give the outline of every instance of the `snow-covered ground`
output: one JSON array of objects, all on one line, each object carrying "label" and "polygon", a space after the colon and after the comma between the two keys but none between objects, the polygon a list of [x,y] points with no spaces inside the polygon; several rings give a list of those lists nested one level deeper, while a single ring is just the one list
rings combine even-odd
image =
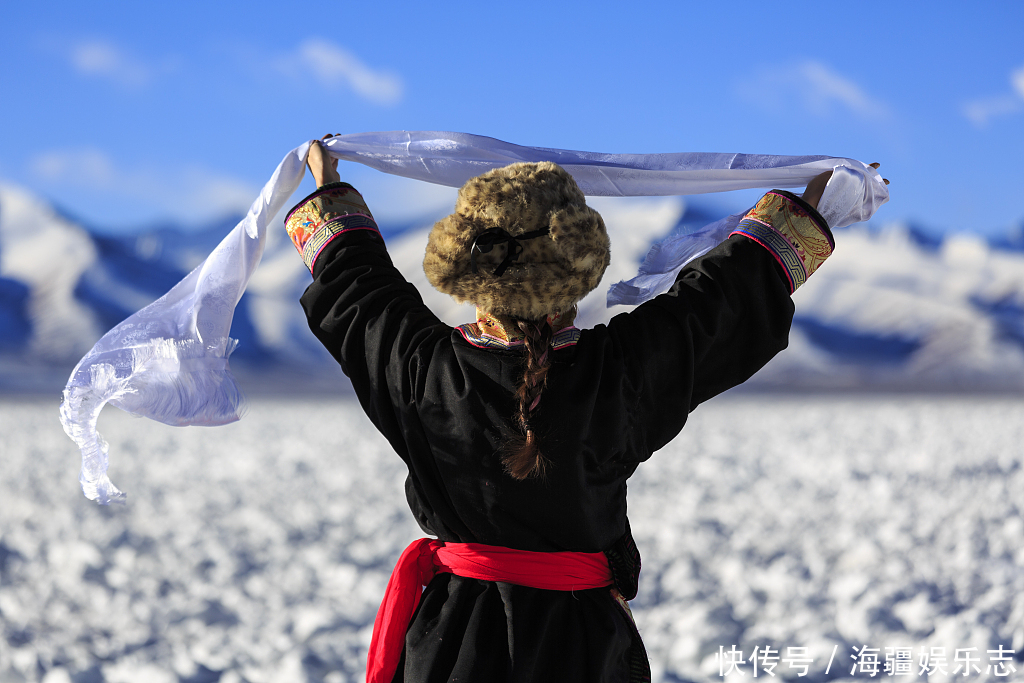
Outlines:
[{"label": "snow-covered ground", "polygon": [[[1024,475],[1021,468],[1024,400],[1003,398],[812,397],[739,396],[719,399],[696,410],[682,436],[642,467],[630,483],[630,519],[645,563],[634,611],[658,681],[721,680],[716,652],[772,647],[783,660],[804,652],[811,660],[805,682],[849,677],[856,652],[911,656],[912,669],[895,680],[943,680],[920,674],[922,652],[962,681],[964,657],[972,658],[969,680],[1014,680],[1024,675]],[[44,680],[48,683],[361,681],[370,627],[392,563],[406,543],[420,535],[404,505],[402,466],[351,401],[304,402],[260,400],[240,423],[221,428],[170,428],[107,409],[99,426],[112,445],[112,480],[130,495],[127,507],[102,508],[82,498],[77,485],[78,452],[58,427],[56,402],[0,402],[0,682]],[[990,651],[1001,647],[1017,657],[990,671]],[[773,680],[796,678],[801,669],[780,660]],[[751,680],[753,672],[748,662],[725,680]]]}]

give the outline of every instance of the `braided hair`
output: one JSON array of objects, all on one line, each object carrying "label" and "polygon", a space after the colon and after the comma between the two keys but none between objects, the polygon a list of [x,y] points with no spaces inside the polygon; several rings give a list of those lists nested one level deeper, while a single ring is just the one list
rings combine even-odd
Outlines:
[{"label": "braided hair", "polygon": [[522,480],[532,477],[543,477],[550,462],[541,452],[538,435],[531,422],[531,417],[537,410],[551,364],[551,343],[555,332],[546,318],[539,321],[516,319],[517,327],[523,332],[526,351],[523,376],[516,390],[517,411],[513,419],[518,429],[512,431],[508,437],[504,449],[503,464],[509,475],[518,480]]}]

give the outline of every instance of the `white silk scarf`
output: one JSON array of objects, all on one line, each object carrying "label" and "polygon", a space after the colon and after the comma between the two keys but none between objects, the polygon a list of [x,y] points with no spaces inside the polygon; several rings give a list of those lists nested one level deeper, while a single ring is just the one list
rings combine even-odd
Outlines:
[{"label": "white silk scarf", "polygon": [[[201,265],[159,299],[107,332],[75,367],[65,389],[60,412],[62,426],[83,452],[80,480],[85,496],[105,505],[125,498],[107,477],[108,447],[96,427],[100,411],[107,402],[132,414],[174,425],[220,425],[238,420],[243,398],[226,360],[236,344],[228,337],[234,310],[262,254],[267,225],[286,203],[302,179],[310,143],[305,142],[287,154],[245,216]],[[833,228],[868,219],[888,198],[888,191],[877,172],[866,164],[847,158],[707,153],[649,154],[606,154],[521,146],[465,133],[402,131],[345,135],[328,139],[324,144],[331,155],[405,177],[456,187],[487,170],[522,161],[554,161],[572,174],[585,194],[601,196],[689,195],[742,189],[801,187],[823,171],[837,169],[818,207]],[[611,286],[608,303],[638,303],[667,289],[684,264],[724,240],[743,215],[735,214],[692,233],[673,237],[653,247],[635,279]]]}]

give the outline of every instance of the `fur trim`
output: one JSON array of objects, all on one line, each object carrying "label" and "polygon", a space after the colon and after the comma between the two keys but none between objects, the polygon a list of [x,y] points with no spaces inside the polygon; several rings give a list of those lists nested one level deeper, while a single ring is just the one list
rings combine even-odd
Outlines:
[{"label": "fur trim", "polygon": [[[493,170],[470,180],[460,189],[454,213],[437,222],[431,231],[424,260],[424,271],[431,285],[462,303],[469,302],[490,313],[537,320],[553,313],[567,311],[597,286],[610,261],[610,241],[601,215],[586,205],[584,196],[569,173],[552,162],[520,163]],[[484,230],[500,227],[517,236],[547,226],[551,227],[549,235],[522,241],[523,253],[499,278],[492,274],[505,255],[508,246],[502,245],[485,254],[477,254],[478,273],[471,272],[470,253],[473,242]]]}]

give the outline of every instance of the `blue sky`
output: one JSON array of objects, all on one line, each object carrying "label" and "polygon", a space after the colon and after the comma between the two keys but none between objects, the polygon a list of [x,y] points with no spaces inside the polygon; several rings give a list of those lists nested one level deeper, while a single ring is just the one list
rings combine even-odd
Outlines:
[{"label": "blue sky", "polygon": [[[207,3],[5,3],[0,19],[0,183],[21,185],[54,201],[69,213],[105,230],[129,230],[168,220],[194,225],[247,206],[288,149],[320,134],[402,129],[455,130],[487,135],[521,144],[612,152],[706,151],[836,155],[881,162],[893,199],[876,217],[879,222],[914,221],[935,232],[968,231],[999,235],[1024,222],[1024,39],[1024,2],[977,2],[967,14],[962,3],[548,2]],[[342,175],[370,191],[375,214],[400,217],[449,201],[450,193],[385,179],[362,167],[345,166]],[[728,210],[746,198],[719,196],[710,200]]]}]

